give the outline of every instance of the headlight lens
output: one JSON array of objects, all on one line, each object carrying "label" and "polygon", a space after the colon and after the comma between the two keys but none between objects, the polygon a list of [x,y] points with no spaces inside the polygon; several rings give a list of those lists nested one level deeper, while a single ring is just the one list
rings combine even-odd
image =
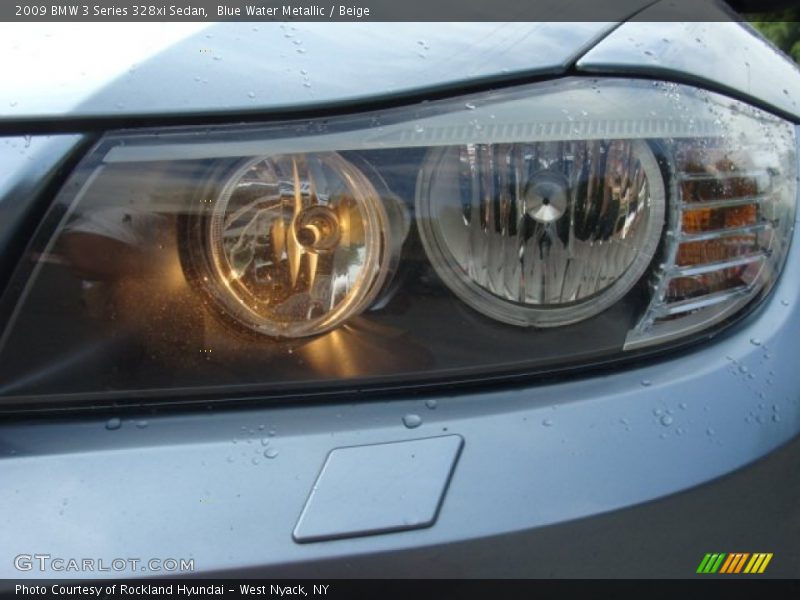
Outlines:
[{"label": "headlight lens", "polygon": [[452,146],[432,150],[422,169],[416,209],[423,243],[441,279],[469,305],[488,316],[515,325],[556,326],[582,320],[605,310],[628,292],[645,272],[658,247],[664,222],[665,194],[659,167],[647,143],[641,140],[595,140],[544,143]]},{"label": "headlight lens", "polygon": [[179,242],[185,258],[184,267],[221,312],[247,328],[262,334],[278,337],[300,337],[322,333],[339,325],[365,308],[374,297],[387,273],[386,239],[391,232],[383,205],[376,190],[359,170],[336,153],[284,155],[248,160],[227,176],[220,190],[203,190],[197,198],[198,208],[186,219]]},{"label": "headlight lens", "polygon": [[741,132],[733,136],[673,141],[673,222],[666,238],[664,260],[653,273],[651,299],[647,311],[628,337],[625,348],[629,350],[671,340],[708,327],[735,313],[756,296],[772,286],[783,263],[792,236],[797,192],[796,156],[791,149],[790,132],[771,127],[763,118],[752,121],[753,136],[760,130],[764,138],[759,141]]},{"label": "headlight lens", "polygon": [[796,130],[790,123],[735,100],[687,86],[638,80],[572,78],[366,115],[274,124],[110,133],[98,144],[65,185],[0,304],[0,402],[29,404],[58,397],[88,401],[184,397],[209,399],[245,394],[290,394],[455,381],[553,371],[612,359],[632,350],[703,333],[765,295],[779,276],[792,236],[797,198]]}]

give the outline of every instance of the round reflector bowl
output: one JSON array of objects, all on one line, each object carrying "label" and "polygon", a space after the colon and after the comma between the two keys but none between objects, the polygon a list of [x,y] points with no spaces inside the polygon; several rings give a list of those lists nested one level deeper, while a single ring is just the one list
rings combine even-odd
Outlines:
[{"label": "round reflector bowl", "polygon": [[504,144],[477,144],[436,148],[429,152],[418,182],[416,205],[421,240],[437,273],[459,298],[488,317],[514,325],[544,327],[564,325],[592,317],[621,299],[645,273],[657,249],[665,219],[665,195],[663,179],[654,154],[644,140],[595,140]]},{"label": "round reflector bowl", "polygon": [[278,155],[250,160],[240,166],[218,187],[214,197],[200,200],[200,217],[190,228],[189,257],[200,284],[223,314],[249,329],[269,336],[294,338],[314,335],[330,330],[364,309],[379,291],[386,274],[386,215],[377,191],[359,169],[335,152],[298,155]]}]

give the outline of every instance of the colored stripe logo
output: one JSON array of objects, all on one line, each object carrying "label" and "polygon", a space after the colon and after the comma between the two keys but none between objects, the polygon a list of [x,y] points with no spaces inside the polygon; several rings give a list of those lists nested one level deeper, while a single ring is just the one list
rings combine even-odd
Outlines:
[{"label": "colored stripe logo", "polygon": [[742,573],[747,574],[762,574],[773,557],[773,553],[707,553],[702,560],[696,571],[699,574],[738,574]]}]

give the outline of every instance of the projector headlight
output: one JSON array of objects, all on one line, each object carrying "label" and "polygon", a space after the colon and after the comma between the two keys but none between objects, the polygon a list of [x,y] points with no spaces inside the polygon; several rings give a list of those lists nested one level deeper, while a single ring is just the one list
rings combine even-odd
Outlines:
[{"label": "projector headlight", "polygon": [[181,241],[185,268],[223,314],[255,332],[276,337],[299,337],[323,333],[364,309],[379,290],[388,270],[387,238],[391,233],[383,203],[367,178],[355,167],[334,152],[304,155],[283,155],[249,160],[227,175],[221,189],[203,190],[198,197],[198,208],[185,221]]},{"label": "projector headlight", "polygon": [[605,310],[628,292],[645,272],[658,247],[665,219],[665,191],[657,160],[643,140],[595,140],[514,144],[475,144],[437,148],[430,153],[421,172],[416,209],[424,245],[440,277],[469,305],[488,316],[514,325],[555,326],[582,320]]},{"label": "projector headlight", "polygon": [[793,234],[797,197],[797,143],[793,124],[741,102],[689,86],[639,80],[572,78],[356,116],[277,123],[110,133],[101,140],[64,186],[0,304],[0,402],[38,403],[57,397],[86,401],[255,394],[315,393],[545,373],[623,357],[631,351],[707,335],[767,295],[779,275]]}]

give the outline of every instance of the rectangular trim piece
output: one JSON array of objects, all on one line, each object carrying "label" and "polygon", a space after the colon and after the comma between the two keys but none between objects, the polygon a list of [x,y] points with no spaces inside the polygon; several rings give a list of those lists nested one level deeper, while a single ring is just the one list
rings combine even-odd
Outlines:
[{"label": "rectangular trim piece", "polygon": [[464,442],[458,434],[431,438],[333,449],[329,454],[313,487],[293,533],[295,541],[302,543],[354,537],[429,527],[435,522],[454,468]]}]

